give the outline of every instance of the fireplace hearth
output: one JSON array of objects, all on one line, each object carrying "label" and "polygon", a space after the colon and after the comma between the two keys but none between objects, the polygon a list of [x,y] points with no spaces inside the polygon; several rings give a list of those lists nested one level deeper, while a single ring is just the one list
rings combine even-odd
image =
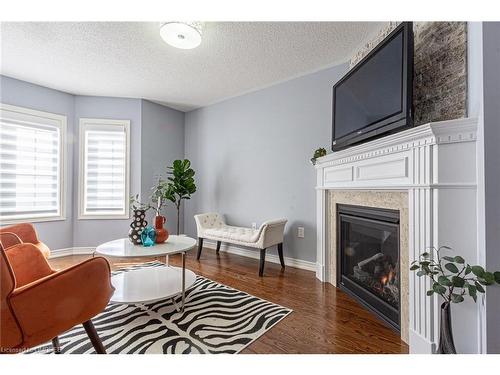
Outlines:
[{"label": "fireplace hearth", "polygon": [[337,284],[345,291],[353,296],[369,309],[378,315],[391,326],[399,331],[400,327],[400,270],[399,247],[399,211],[394,210],[338,204],[337,209],[338,221],[337,234],[338,253]]}]

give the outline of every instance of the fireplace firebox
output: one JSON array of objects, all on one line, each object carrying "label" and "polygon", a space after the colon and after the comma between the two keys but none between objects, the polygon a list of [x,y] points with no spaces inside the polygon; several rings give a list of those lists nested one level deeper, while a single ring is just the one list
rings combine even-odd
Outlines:
[{"label": "fireplace firebox", "polygon": [[400,222],[399,211],[395,210],[337,204],[337,242],[338,246],[337,273],[337,285],[343,290],[353,296],[370,310],[379,316],[392,327],[399,331],[400,327],[400,263],[399,254]]}]

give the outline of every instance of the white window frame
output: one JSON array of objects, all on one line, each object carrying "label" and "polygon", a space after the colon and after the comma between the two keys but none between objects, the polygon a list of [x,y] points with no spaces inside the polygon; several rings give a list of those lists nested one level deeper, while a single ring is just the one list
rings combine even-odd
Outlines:
[{"label": "white window frame", "polygon": [[[55,126],[59,128],[59,167],[58,184],[59,188],[58,195],[58,212],[54,214],[41,216],[25,215],[19,215],[14,218],[1,219],[1,224],[14,224],[27,221],[32,222],[40,222],[59,221],[66,220],[66,203],[65,205],[66,191],[67,170],[66,159],[66,149],[67,145],[66,141],[67,125],[67,117],[63,115],[12,105],[0,103],[0,117],[4,117],[4,112],[10,112],[16,114],[34,116],[43,119],[48,119],[58,122]],[[54,126],[54,124],[49,125]]]},{"label": "white window frame", "polygon": [[[78,195],[78,220],[88,220],[102,219],[106,220],[119,219],[129,219],[130,217],[129,207],[130,177],[130,120],[101,119],[89,118],[80,118],[79,123],[79,172]],[[86,173],[85,168],[85,128],[90,125],[92,126],[99,125],[107,126],[112,125],[122,126],[125,128],[126,140],[125,195],[125,214],[107,214],[85,213],[85,203],[86,181],[85,177]]]}]

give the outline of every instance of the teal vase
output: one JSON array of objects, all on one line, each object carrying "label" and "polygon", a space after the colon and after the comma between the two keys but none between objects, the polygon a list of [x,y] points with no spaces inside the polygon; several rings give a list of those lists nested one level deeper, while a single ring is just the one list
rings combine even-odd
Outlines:
[{"label": "teal vase", "polygon": [[150,247],[155,245],[156,236],[156,232],[154,228],[150,226],[148,226],[142,231],[141,236],[142,243],[144,247]]}]

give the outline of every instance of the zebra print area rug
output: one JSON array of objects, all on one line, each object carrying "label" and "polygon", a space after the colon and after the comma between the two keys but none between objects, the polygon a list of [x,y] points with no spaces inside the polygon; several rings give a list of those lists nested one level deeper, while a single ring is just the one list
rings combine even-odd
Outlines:
[{"label": "zebra print area rug", "polygon": [[[292,310],[202,277],[198,275],[195,283],[186,293],[186,301],[184,313],[177,312],[171,300],[167,299],[147,304],[132,304],[110,303],[104,311],[92,320],[108,353],[162,353],[166,354],[209,353],[238,353],[288,315]],[[63,353],[93,353],[94,350],[81,324],[59,337]],[[52,353],[51,343],[32,349],[28,353]],[[125,272],[134,268],[149,267],[164,267],[161,262],[153,262],[127,268],[118,272]],[[176,300],[180,305],[180,295]]]}]

